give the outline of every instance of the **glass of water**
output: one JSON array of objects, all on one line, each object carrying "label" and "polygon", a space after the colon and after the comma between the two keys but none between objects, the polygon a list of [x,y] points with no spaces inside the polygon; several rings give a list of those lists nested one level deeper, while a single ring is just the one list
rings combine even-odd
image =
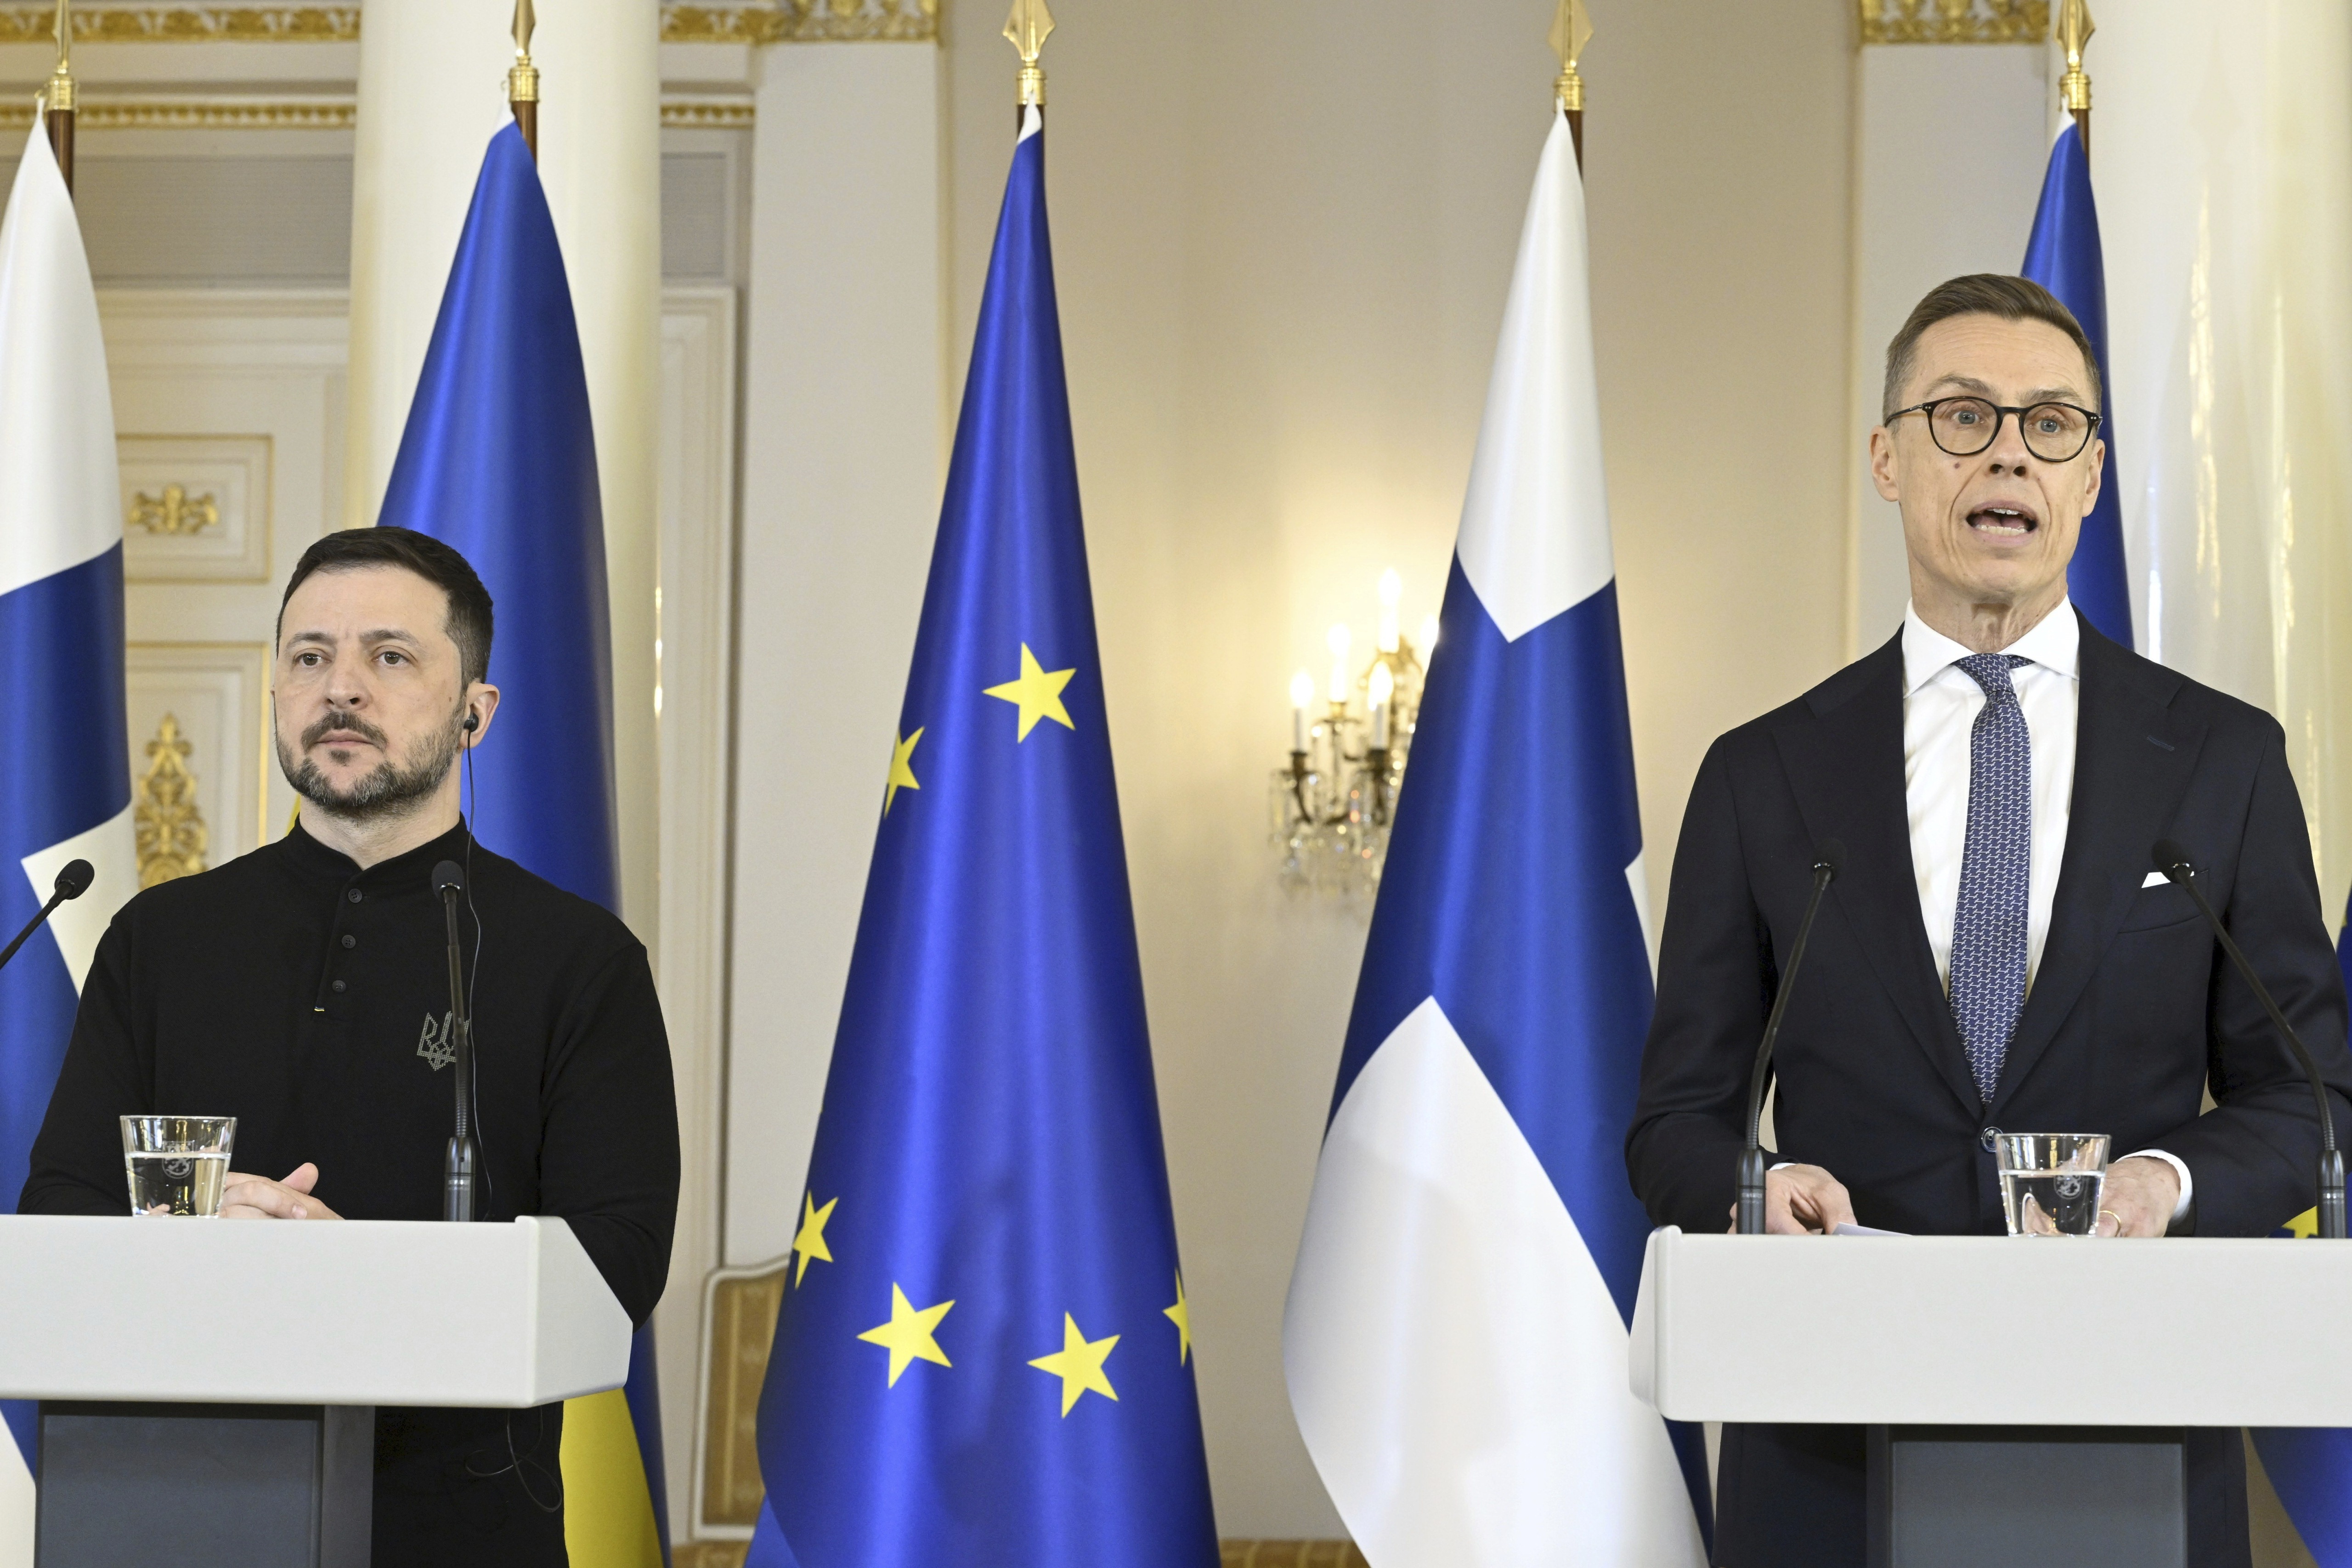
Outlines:
[{"label": "glass of water", "polygon": [[131,1215],[218,1217],[236,1125],[236,1118],[161,1115],[121,1116],[120,1120]]},{"label": "glass of water", "polygon": [[2109,1151],[2108,1134],[2002,1132],[1996,1136],[1996,1157],[2008,1230],[2011,1236],[2092,1236],[2098,1217]]}]

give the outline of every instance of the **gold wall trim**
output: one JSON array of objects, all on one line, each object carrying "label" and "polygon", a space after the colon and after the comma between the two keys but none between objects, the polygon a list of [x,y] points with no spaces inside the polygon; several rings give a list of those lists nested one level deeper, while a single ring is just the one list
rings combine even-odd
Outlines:
[{"label": "gold wall trim", "polygon": [[2050,8],[2046,0],[1857,0],[1861,44],[1927,44],[2041,43],[2050,37]]},{"label": "gold wall trim", "polygon": [[[356,124],[356,108],[352,100],[270,101],[198,100],[152,101],[110,101],[83,97],[78,111],[78,126],[82,132],[134,129],[195,129],[350,130]],[[754,105],[745,100],[667,100],[661,106],[660,123],[667,128],[747,129],[755,123]],[[29,102],[0,102],[0,131],[25,131],[32,125],[33,109]]]},{"label": "gold wall trim", "polygon": [[[865,41],[937,42],[940,0],[782,0],[777,4],[727,5],[663,5],[661,38],[667,43],[741,44]],[[77,43],[240,42],[352,43],[360,37],[361,12],[356,6],[98,6],[77,8],[71,17]],[[0,5],[0,44],[43,44],[51,41],[55,12],[49,5]]]},{"label": "gold wall trim", "polygon": [[[357,7],[101,7],[75,8],[70,18],[76,43],[226,42],[345,43],[359,37],[360,12]],[[0,5],[0,43],[52,43],[55,12],[53,6]]]},{"label": "gold wall trim", "polygon": [[938,42],[940,0],[783,0],[782,4],[731,6],[665,4],[662,9],[663,43],[759,45],[784,43],[897,41]]},{"label": "gold wall trim", "polygon": [[747,129],[755,124],[755,110],[752,103],[746,100],[707,101],[693,100],[672,100],[664,101],[661,107],[661,125],[673,128]]},{"label": "gold wall trim", "polygon": [[[136,129],[272,129],[348,130],[355,125],[355,105],[349,100],[259,102],[222,100],[146,101],[110,101],[84,97],[78,109],[77,124],[81,132]],[[0,130],[29,130],[34,111],[30,103],[0,102]]]}]

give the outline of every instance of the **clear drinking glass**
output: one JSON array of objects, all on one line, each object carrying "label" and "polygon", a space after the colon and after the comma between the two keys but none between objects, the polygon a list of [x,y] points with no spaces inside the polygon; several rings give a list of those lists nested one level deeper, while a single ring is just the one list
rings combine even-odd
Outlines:
[{"label": "clear drinking glass", "polygon": [[2003,1132],[1995,1137],[1997,1163],[2009,1235],[2017,1236],[2089,1236],[2095,1234],[2108,1158],[2108,1134]]},{"label": "clear drinking glass", "polygon": [[158,1115],[120,1117],[131,1215],[217,1217],[222,1203],[237,1118]]}]

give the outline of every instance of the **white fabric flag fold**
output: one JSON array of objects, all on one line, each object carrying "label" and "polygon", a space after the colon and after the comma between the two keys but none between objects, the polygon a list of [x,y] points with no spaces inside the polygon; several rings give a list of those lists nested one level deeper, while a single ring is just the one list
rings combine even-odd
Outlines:
[{"label": "white fabric flag fold", "polygon": [[[97,872],[90,890],[61,909],[0,974],[0,1200],[12,1213],[70,1028],[79,986],[107,922],[137,885],[124,712],[121,518],[113,421],[98,308],[73,205],[37,116],[0,226],[0,646],[9,662],[0,696],[0,942],[31,918],[68,861],[87,858]],[[32,1406],[0,1399],[0,1568],[33,1563]]]},{"label": "white fabric flag fold", "polygon": [[1555,119],[1530,199],[1433,658],[1285,1318],[1285,1369],[1295,1413],[1327,1489],[1372,1568],[1696,1568],[1705,1559],[1706,1472],[1696,1431],[1672,1427],[1628,1391],[1628,1326],[1648,1224],[1628,1188],[1622,1154],[1654,993],[1639,887],[1641,849],[1593,374],[1582,189],[1566,120]]}]

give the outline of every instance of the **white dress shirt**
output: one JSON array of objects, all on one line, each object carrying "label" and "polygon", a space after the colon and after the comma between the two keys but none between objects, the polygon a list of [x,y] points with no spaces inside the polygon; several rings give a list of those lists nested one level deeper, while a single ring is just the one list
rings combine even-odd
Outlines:
[{"label": "white dress shirt", "polygon": [[[1983,689],[1956,664],[1975,651],[1927,626],[1907,605],[1902,633],[1905,687],[1904,743],[1906,797],[1913,863],[1924,921],[1940,977],[1948,994],[1952,941],[1966,838],[1974,722],[1987,702]],[[2046,944],[2071,812],[2078,720],[2080,625],[2069,599],[2001,651],[2028,660],[2012,670],[2012,681],[2028,730],[2032,762],[2027,983],[2029,995]],[[2168,1161],[2179,1175],[2180,1193],[2175,1218],[2187,1210],[2193,1186],[2185,1162],[2160,1150],[2137,1152]]]}]

